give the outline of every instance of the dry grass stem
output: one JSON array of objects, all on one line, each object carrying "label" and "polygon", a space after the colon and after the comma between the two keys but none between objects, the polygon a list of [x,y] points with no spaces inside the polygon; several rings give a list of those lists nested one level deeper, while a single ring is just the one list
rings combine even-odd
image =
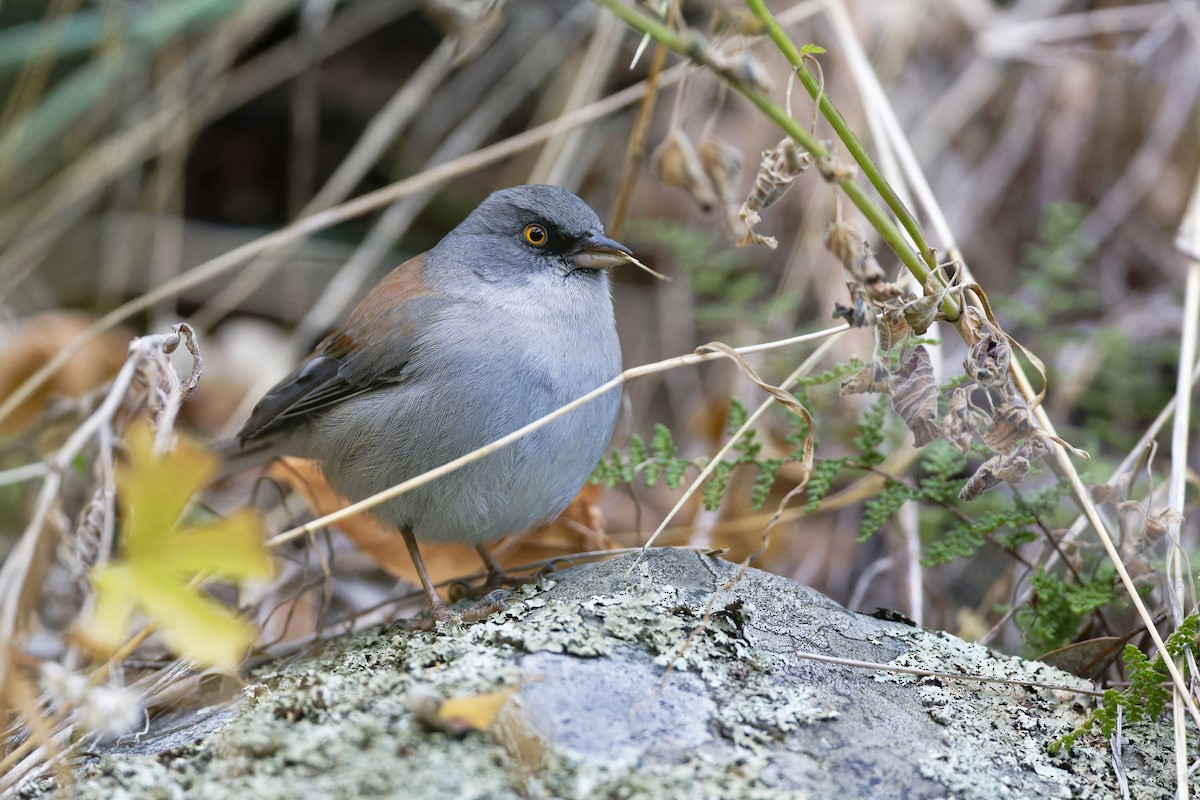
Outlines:
[{"label": "dry grass stem", "polygon": [[[184,272],[169,282],[152,290],[104,315],[68,346],[60,351],[0,404],[0,420],[7,418],[73,356],[100,334],[162,300],[213,279],[243,264],[254,256],[375,210],[400,198],[426,189],[501,160],[534,145],[562,130],[584,125],[614,112],[640,99],[646,89],[642,81],[581,109],[415,175],[303,219],[209,260]],[[661,85],[671,85],[682,77],[685,65],[680,65],[665,72],[660,78]]]},{"label": "dry grass stem", "polygon": [[[454,471],[520,439],[538,429],[638,377],[727,357],[723,352],[681,356],[625,370],[618,376],[577,399],[515,431],[442,466],[421,474],[347,507],[271,537],[266,544],[275,547],[371,509],[377,505],[415,489]],[[847,330],[848,326],[844,325],[822,331],[735,349],[740,355],[785,347],[832,336]]]},{"label": "dry grass stem", "polygon": [[799,651],[792,653],[799,658],[841,666],[929,677],[935,677],[940,679],[1021,686],[1099,698],[1103,696],[1103,692],[1079,688],[1046,683],[953,673],[948,673],[874,662],[849,659]]}]

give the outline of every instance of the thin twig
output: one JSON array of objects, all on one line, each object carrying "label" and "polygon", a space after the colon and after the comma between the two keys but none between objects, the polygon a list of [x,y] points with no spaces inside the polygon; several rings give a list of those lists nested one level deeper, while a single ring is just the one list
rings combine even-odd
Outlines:
[{"label": "thin twig", "polygon": [[1028,687],[1095,697],[1103,697],[1103,692],[1077,687],[1064,686],[1033,681],[984,676],[951,673],[866,661],[855,660],[794,650],[793,655],[803,659],[817,661],[834,665],[908,674],[950,680],[1001,684]]},{"label": "thin twig", "polygon": [[[625,370],[619,375],[577,399],[507,435],[434,469],[409,479],[344,508],[278,534],[267,541],[268,547],[275,547],[371,509],[378,505],[429,483],[512,443],[547,425],[553,421],[598,398],[636,378],[680,367],[727,357],[723,352],[685,355]],[[781,340],[737,348],[735,352],[745,354],[775,349],[828,337],[849,329],[846,324],[834,328]]]}]

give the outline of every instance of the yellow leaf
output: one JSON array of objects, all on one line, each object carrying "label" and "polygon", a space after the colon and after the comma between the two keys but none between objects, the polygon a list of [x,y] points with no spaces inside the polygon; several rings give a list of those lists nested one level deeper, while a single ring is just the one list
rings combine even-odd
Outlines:
[{"label": "yellow leaf", "polygon": [[167,645],[174,653],[197,662],[229,670],[234,670],[254,640],[256,632],[253,626],[216,601],[187,587],[171,576],[139,570],[135,577],[143,611],[155,620]]},{"label": "yellow leaf", "polygon": [[122,548],[127,554],[149,555],[169,548],[168,532],[174,528],[193,495],[205,486],[216,472],[218,459],[189,440],[181,437],[175,450],[164,454],[154,453],[154,436],[148,425],[138,425],[133,428],[126,438],[128,461],[117,468],[116,481],[125,522]]},{"label": "yellow leaf", "polygon": [[126,631],[137,600],[137,595],[131,570],[124,564],[110,563],[94,570],[90,576],[97,595],[96,603],[89,621],[77,628],[76,633],[88,648],[106,654],[113,652],[123,643]]},{"label": "yellow leaf", "polygon": [[247,509],[201,525],[188,525],[184,516],[193,495],[207,484],[217,469],[216,457],[182,437],[174,451],[156,455],[150,428],[139,425],[127,437],[128,458],[116,474],[123,524],[119,559],[95,570],[91,578],[98,597],[91,621],[79,628],[79,638],[94,648],[111,653],[123,643],[133,610],[139,610],[159,628],[165,642],[175,653],[205,665],[234,669],[255,638],[255,629],[235,613],[190,585],[196,577],[268,578],[272,570],[256,515]]},{"label": "yellow leaf", "polygon": [[259,519],[254,512],[244,509],[219,520],[195,526],[180,532],[175,538],[175,548],[162,556],[172,570],[187,574],[209,573],[231,579],[267,579],[272,573],[272,564],[261,542]]},{"label": "yellow leaf", "polygon": [[518,685],[477,695],[446,699],[437,712],[437,718],[446,725],[447,729],[460,730],[472,729],[477,730],[484,730],[493,724],[503,705],[522,686]]}]

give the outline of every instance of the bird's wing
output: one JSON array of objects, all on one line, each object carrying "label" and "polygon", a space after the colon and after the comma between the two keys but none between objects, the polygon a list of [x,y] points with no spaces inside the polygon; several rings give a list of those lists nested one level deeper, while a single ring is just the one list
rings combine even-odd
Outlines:
[{"label": "bird's wing", "polygon": [[421,329],[443,299],[422,281],[420,272],[426,258],[423,253],[394,269],[359,303],[343,325],[320,343],[311,355],[260,400],[236,437],[244,445],[255,439],[293,426],[313,414],[350,398],[403,380]]}]

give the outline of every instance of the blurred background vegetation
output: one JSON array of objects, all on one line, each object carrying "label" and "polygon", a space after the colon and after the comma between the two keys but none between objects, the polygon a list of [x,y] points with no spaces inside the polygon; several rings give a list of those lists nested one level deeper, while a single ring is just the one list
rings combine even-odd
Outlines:
[{"label": "blurred background vegetation", "polygon": [[[34,462],[68,430],[124,361],[129,337],[188,320],[198,332],[206,367],[198,392],[183,406],[181,426],[206,441],[233,433],[252,405],[385,270],[436,242],[492,189],[548,181],[574,190],[611,221],[641,97],[630,92],[585,123],[490,158],[487,148],[644,81],[656,59],[652,43],[631,68],[641,37],[592,3],[556,1],[254,0],[3,0],[0,9],[0,400],[103,314],[166,286],[82,349],[0,429],[0,470]],[[1047,408],[1062,437],[1091,452],[1087,480],[1105,482],[1172,397],[1179,352],[1185,262],[1173,243],[1200,165],[1200,10],[1191,0],[1146,2],[1063,0],[850,0],[844,7],[968,262],[1006,331],[1047,362]],[[780,247],[737,247],[720,211],[661,181],[655,152],[675,132],[723,141],[742,163],[730,196],[738,203],[750,192],[760,156],[781,134],[762,114],[703,71],[682,72],[667,58],[619,237],[670,283],[631,270],[617,276],[614,293],[626,367],[685,353],[713,339],[741,346],[831,327],[834,302],[848,302],[844,270],[822,241],[838,199],[811,169],[759,225]],[[969,543],[944,564],[925,564],[957,513],[932,503],[906,504],[865,542],[858,537],[882,487],[842,474],[815,511],[794,500],[755,565],[812,585],[856,609],[889,608],[971,638],[985,635],[1004,650],[1036,654],[1092,636],[1137,632],[1087,534],[1065,547],[1065,583],[1051,587],[1036,569],[1079,512],[1046,469],[1012,492],[1005,486],[961,509],[975,521],[991,509],[1015,519],[1000,544]],[[727,437],[730,418],[763,394],[728,361],[656,374],[631,383],[614,447],[627,453],[635,434],[650,442],[664,425],[688,480]],[[255,613],[266,642],[297,639],[395,596],[391,580],[338,536],[286,551],[286,565]],[[754,490],[755,468],[734,469],[711,509],[697,495],[671,524],[662,542],[722,547],[736,560],[758,549],[768,518],[795,483],[795,423],[781,410],[757,426],[754,459],[778,459],[776,480]],[[582,510],[535,556],[642,543],[683,491],[639,478],[589,490]],[[795,42],[818,44],[826,91],[875,155],[878,110],[862,100],[825,1],[770,4]],[[864,415],[880,407],[870,395],[840,396],[833,380],[805,388],[822,460],[861,453]],[[681,16],[695,29],[756,54],[775,99],[784,102],[789,66],[749,25],[739,2],[683,2]],[[1164,553],[1145,521],[1162,503],[1162,458],[1119,489],[1128,551],[1154,575]],[[52,658],[84,595],[78,575],[48,555],[33,652]],[[190,270],[352,197],[391,187],[387,201],[344,210],[307,236],[290,238],[203,281],[175,282]],[[916,454],[905,426],[889,412],[875,426],[886,469],[913,484],[933,474],[964,479],[973,467]],[[0,553],[13,547],[29,516],[34,490],[17,483],[0,487]],[[859,329],[839,339],[813,374],[873,354],[873,333]],[[956,375],[966,349],[951,328],[931,332],[939,383]],[[761,375],[778,382],[812,351],[806,345],[754,357]],[[91,495],[85,466],[55,520],[63,532],[75,527]],[[1038,616],[1082,586],[1098,584],[1104,612],[1081,601],[1038,629]],[[286,502],[268,520],[276,530],[305,515],[303,503]],[[798,88],[790,99],[793,116],[808,126],[812,101]],[[1200,532],[1194,517],[1183,522],[1183,541],[1193,549]],[[896,279],[898,261],[879,245],[881,265]],[[477,569],[451,559],[446,575]],[[847,205],[846,218],[872,235]]]}]

